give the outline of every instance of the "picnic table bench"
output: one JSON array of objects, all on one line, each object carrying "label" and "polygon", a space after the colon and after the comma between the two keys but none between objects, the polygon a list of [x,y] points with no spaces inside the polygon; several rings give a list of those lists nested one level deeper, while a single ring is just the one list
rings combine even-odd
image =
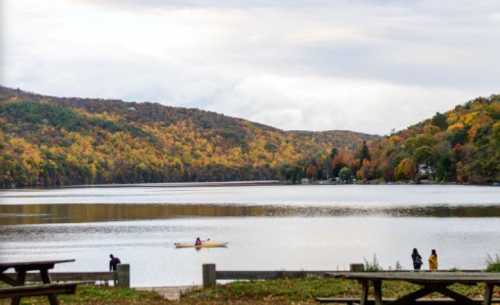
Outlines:
[{"label": "picnic table bench", "polygon": [[[327,273],[326,276],[345,279],[357,280],[362,286],[360,298],[353,300],[352,298],[346,299],[342,302],[341,298],[329,298],[329,300],[347,304],[358,303],[361,305],[373,304],[378,305],[387,304],[396,305],[419,304],[444,304],[477,305],[481,304],[486,305],[490,305],[494,302],[498,301],[492,299],[494,287],[500,285],[500,273],[472,272],[351,272]],[[404,281],[419,285],[422,287],[416,291],[395,299],[383,299],[382,294],[382,282],[385,281]],[[483,299],[479,300],[470,298],[448,288],[450,286],[454,284],[476,285],[482,282],[485,286]],[[446,299],[420,299],[434,292],[437,292],[449,298]],[[374,300],[368,299],[368,290],[371,283],[374,289]],[[316,298],[321,302],[326,302],[328,298]]]},{"label": "picnic table bench", "polygon": [[[0,280],[14,287],[4,288],[0,288],[0,298],[11,298],[11,305],[19,305],[21,297],[40,296],[47,296],[51,305],[58,305],[57,294],[74,294],[75,292],[77,283],[51,284],[49,274],[49,270],[54,268],[55,264],[70,262],[75,262],[74,258],[69,260],[52,260],[38,261],[22,262],[0,263]],[[26,286],[26,275],[28,271],[40,271],[40,278],[44,285],[34,285]],[[16,275],[15,278],[6,275],[5,272],[10,269],[14,269]]]},{"label": "picnic table bench", "polygon": [[[360,303],[360,299],[352,297],[319,297],[315,299],[320,303],[329,304],[341,304],[354,305]],[[412,304],[419,305],[437,305],[441,304],[444,305],[457,304],[461,304],[454,300],[447,298],[423,298],[425,299],[420,299],[416,301]],[[396,301],[396,298],[383,298],[383,303],[385,304]],[[375,305],[375,298],[368,298],[365,304],[371,305]],[[496,304],[500,303],[500,299],[496,298],[492,300],[492,304]],[[473,299],[476,303],[480,304],[484,301],[481,299]]]}]

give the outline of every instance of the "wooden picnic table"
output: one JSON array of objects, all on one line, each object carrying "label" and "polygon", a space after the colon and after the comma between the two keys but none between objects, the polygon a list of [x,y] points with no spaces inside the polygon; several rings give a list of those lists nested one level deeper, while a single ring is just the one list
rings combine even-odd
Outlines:
[{"label": "wooden picnic table", "polygon": [[[364,305],[368,303],[368,291],[370,282],[373,286],[374,290],[375,305],[380,305],[384,304],[399,305],[416,304],[417,300],[434,292],[437,292],[448,297],[457,304],[469,305],[478,304],[491,305],[494,286],[500,286],[500,273],[474,272],[347,272],[343,273],[335,272],[326,275],[336,278],[350,279],[359,281],[362,287],[361,296],[359,301],[360,305]],[[394,300],[384,300],[382,297],[382,281],[404,281],[423,286],[418,290]],[[480,283],[485,283],[485,288],[482,301],[474,300],[448,288],[450,285],[457,284],[476,285]]]},{"label": "wooden picnic table", "polygon": [[[48,260],[38,261],[16,262],[8,262],[0,263],[0,280],[10,285],[15,286],[24,286],[26,281],[26,273],[29,271],[39,271],[41,280],[45,284],[50,284],[49,270],[54,268],[56,264],[63,263],[72,262],[76,261],[73,259],[69,259],[65,260]],[[51,305],[57,305],[58,302],[56,294],[47,294]],[[14,269],[17,277],[13,278],[4,274],[8,269]],[[12,298],[12,305],[18,305],[20,302],[20,297],[14,296]]]}]

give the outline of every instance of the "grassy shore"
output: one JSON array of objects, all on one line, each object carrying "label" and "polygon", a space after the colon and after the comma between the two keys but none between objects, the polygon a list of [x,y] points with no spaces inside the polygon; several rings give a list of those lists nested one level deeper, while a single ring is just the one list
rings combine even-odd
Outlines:
[{"label": "grassy shore", "polygon": [[[78,286],[76,295],[59,295],[58,297],[61,305],[69,304],[74,305],[108,305],[112,304],[123,305],[150,305],[154,304],[156,305],[173,304],[173,303],[163,299],[158,294],[149,292],[142,292],[131,289],[116,288],[110,287],[84,285],[86,286]],[[21,305],[48,305],[49,303],[46,297],[38,297],[34,298],[21,298]],[[0,299],[0,305],[10,305],[10,300],[6,299]]]},{"label": "grassy shore", "polygon": [[[304,278],[300,279],[284,279],[264,281],[238,282],[223,286],[218,286],[217,288],[194,291],[184,297],[181,303],[186,305],[219,304],[240,304],[244,305],[257,304],[319,304],[315,301],[315,297],[329,297],[333,296],[342,297],[355,297],[359,296],[361,289],[360,285],[353,281],[331,279],[315,278]],[[404,282],[388,282],[383,285],[384,297],[398,297],[418,289],[418,286]],[[472,297],[482,297],[483,287],[473,286],[456,285],[451,288]],[[495,292],[500,296],[500,291]]]},{"label": "grassy shore", "polygon": [[[211,289],[203,289],[195,290],[182,297],[180,301],[166,301],[154,292],[142,292],[131,289],[124,289],[108,287],[80,286],[76,295],[60,296],[61,304],[81,305],[85,304],[92,305],[106,305],[110,304],[123,305],[162,305],[166,304],[191,305],[211,305],[215,304],[250,305],[262,304],[295,305],[319,304],[313,299],[318,296],[359,296],[360,286],[354,281],[312,278],[285,279],[262,281],[236,282]],[[417,286],[402,282],[387,282],[383,287],[385,297],[396,297],[415,290]],[[456,285],[451,288],[472,297],[482,297],[483,286],[470,286]],[[46,300],[42,298],[23,299],[22,304],[49,304]],[[496,288],[495,296],[500,298],[500,289]],[[8,300],[3,300],[1,304],[9,304]]]}]

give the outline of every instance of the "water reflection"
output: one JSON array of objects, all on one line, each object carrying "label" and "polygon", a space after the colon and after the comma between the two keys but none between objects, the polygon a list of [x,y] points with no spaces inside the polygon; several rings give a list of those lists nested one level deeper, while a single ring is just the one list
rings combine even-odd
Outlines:
[{"label": "water reflection", "polygon": [[42,204],[32,204],[30,205],[0,205],[0,225],[36,224],[51,223],[74,223],[131,220],[164,219],[194,217],[236,217],[261,216],[274,217],[297,216],[307,217],[330,216],[383,216],[402,217],[406,216],[423,217],[500,217],[500,206],[413,206],[401,208],[395,207],[375,208],[317,207],[264,206],[207,205],[198,205],[166,204],[162,205],[148,204],[67,204],[60,205]]}]

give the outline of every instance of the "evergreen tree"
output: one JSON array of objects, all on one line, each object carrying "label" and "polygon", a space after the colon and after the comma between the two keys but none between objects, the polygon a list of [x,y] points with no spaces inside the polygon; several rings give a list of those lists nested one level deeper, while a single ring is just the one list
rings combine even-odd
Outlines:
[{"label": "evergreen tree", "polygon": [[357,155],[359,162],[359,166],[357,167],[361,168],[362,165],[364,160],[366,160],[370,161],[371,159],[370,153],[366,141],[363,141],[362,145]]},{"label": "evergreen tree", "polygon": [[438,112],[437,112],[431,120],[433,125],[438,127],[442,130],[444,130],[448,127],[447,116]]}]

